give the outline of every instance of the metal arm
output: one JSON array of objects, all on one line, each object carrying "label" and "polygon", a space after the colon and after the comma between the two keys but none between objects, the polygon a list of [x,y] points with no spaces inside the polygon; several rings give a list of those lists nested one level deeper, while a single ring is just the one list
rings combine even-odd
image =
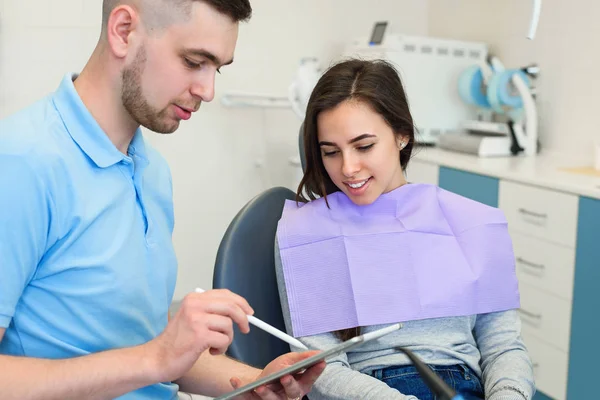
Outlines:
[{"label": "metal arm", "polygon": [[401,347],[396,347],[396,349],[406,354],[411,361],[415,366],[421,377],[437,399],[444,400],[465,400],[462,396],[458,394],[438,376],[436,375],[434,371],[409,350]]}]

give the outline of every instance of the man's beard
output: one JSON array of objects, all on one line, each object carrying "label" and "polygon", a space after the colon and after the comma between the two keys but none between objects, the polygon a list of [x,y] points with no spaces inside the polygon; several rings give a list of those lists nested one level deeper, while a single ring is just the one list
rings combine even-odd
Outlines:
[{"label": "man's beard", "polygon": [[121,97],[123,105],[132,118],[140,125],[145,127],[150,130],[159,133],[173,133],[179,126],[179,122],[171,118],[167,115],[169,109],[158,110],[151,106],[147,101],[143,94],[142,87],[142,75],[145,65],[147,59],[145,47],[143,45],[138,51],[132,64],[124,69],[122,73],[122,90]]}]

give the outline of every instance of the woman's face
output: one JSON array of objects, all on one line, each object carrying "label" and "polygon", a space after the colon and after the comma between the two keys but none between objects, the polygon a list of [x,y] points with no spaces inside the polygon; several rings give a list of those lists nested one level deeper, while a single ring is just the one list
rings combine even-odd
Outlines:
[{"label": "woman's face", "polygon": [[399,153],[406,143],[407,138],[395,134],[383,118],[368,105],[361,101],[344,101],[335,108],[320,113],[317,120],[318,138],[323,163],[326,170],[333,183],[357,205],[365,205],[373,203],[381,194],[386,193],[399,187],[406,183],[400,163]]}]

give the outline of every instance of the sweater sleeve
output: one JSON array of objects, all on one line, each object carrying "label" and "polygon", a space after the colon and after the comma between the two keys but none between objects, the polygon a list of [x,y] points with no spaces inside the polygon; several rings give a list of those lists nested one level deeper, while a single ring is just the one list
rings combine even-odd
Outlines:
[{"label": "sweater sleeve", "polygon": [[481,354],[481,363],[486,399],[491,400],[529,400],[533,397],[535,390],[532,364],[520,335],[521,329],[521,324],[517,309],[507,311],[478,315],[474,326],[474,336]]}]

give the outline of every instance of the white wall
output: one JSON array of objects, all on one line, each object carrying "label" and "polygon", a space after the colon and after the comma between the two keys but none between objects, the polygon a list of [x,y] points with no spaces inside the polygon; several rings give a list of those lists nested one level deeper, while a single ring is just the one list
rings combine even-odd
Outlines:
[{"label": "white wall", "polygon": [[499,56],[507,67],[520,67],[536,61],[541,67],[541,74],[536,84],[539,94],[537,101],[540,114],[540,140],[547,151],[566,160],[577,158],[580,165],[591,165],[593,156],[591,146],[594,140],[600,140],[600,129],[598,125],[598,101],[596,97],[600,89],[600,79],[597,74],[600,61],[600,49],[597,44],[600,37],[600,3],[596,0],[544,0],[537,34],[534,41],[526,39],[531,11],[532,0],[430,0],[429,35],[459,39],[483,41],[489,44],[491,52]]},{"label": "white wall", "polygon": [[[211,287],[213,264],[220,239],[232,217],[250,198],[268,186],[276,185],[295,186],[294,170],[287,166],[287,159],[297,154],[296,140],[300,122],[290,110],[227,109],[220,105],[221,94],[228,90],[246,91],[284,95],[301,57],[317,56],[327,65],[340,54],[343,43],[353,37],[368,35],[374,21],[389,20],[395,32],[425,35],[428,30],[428,1],[422,0],[327,0],[253,0],[254,15],[250,22],[242,25],[234,64],[223,69],[223,75],[217,77],[217,96],[214,102],[203,105],[200,113],[183,125],[176,134],[164,136],[148,133],[147,137],[170,162],[174,180],[176,223],[174,241],[180,264],[180,268],[175,298],[180,298],[196,286]],[[81,69],[92,51],[100,31],[101,0],[0,0],[0,119],[56,89],[64,73]],[[258,158],[265,159],[268,170],[257,169],[254,164]]]},{"label": "white wall", "polygon": [[63,0],[59,1],[43,0],[28,1],[10,0],[0,0],[0,118],[5,116],[23,107],[33,101],[56,89],[65,72],[80,70],[93,49],[100,31],[101,8],[98,2],[79,0]]}]

